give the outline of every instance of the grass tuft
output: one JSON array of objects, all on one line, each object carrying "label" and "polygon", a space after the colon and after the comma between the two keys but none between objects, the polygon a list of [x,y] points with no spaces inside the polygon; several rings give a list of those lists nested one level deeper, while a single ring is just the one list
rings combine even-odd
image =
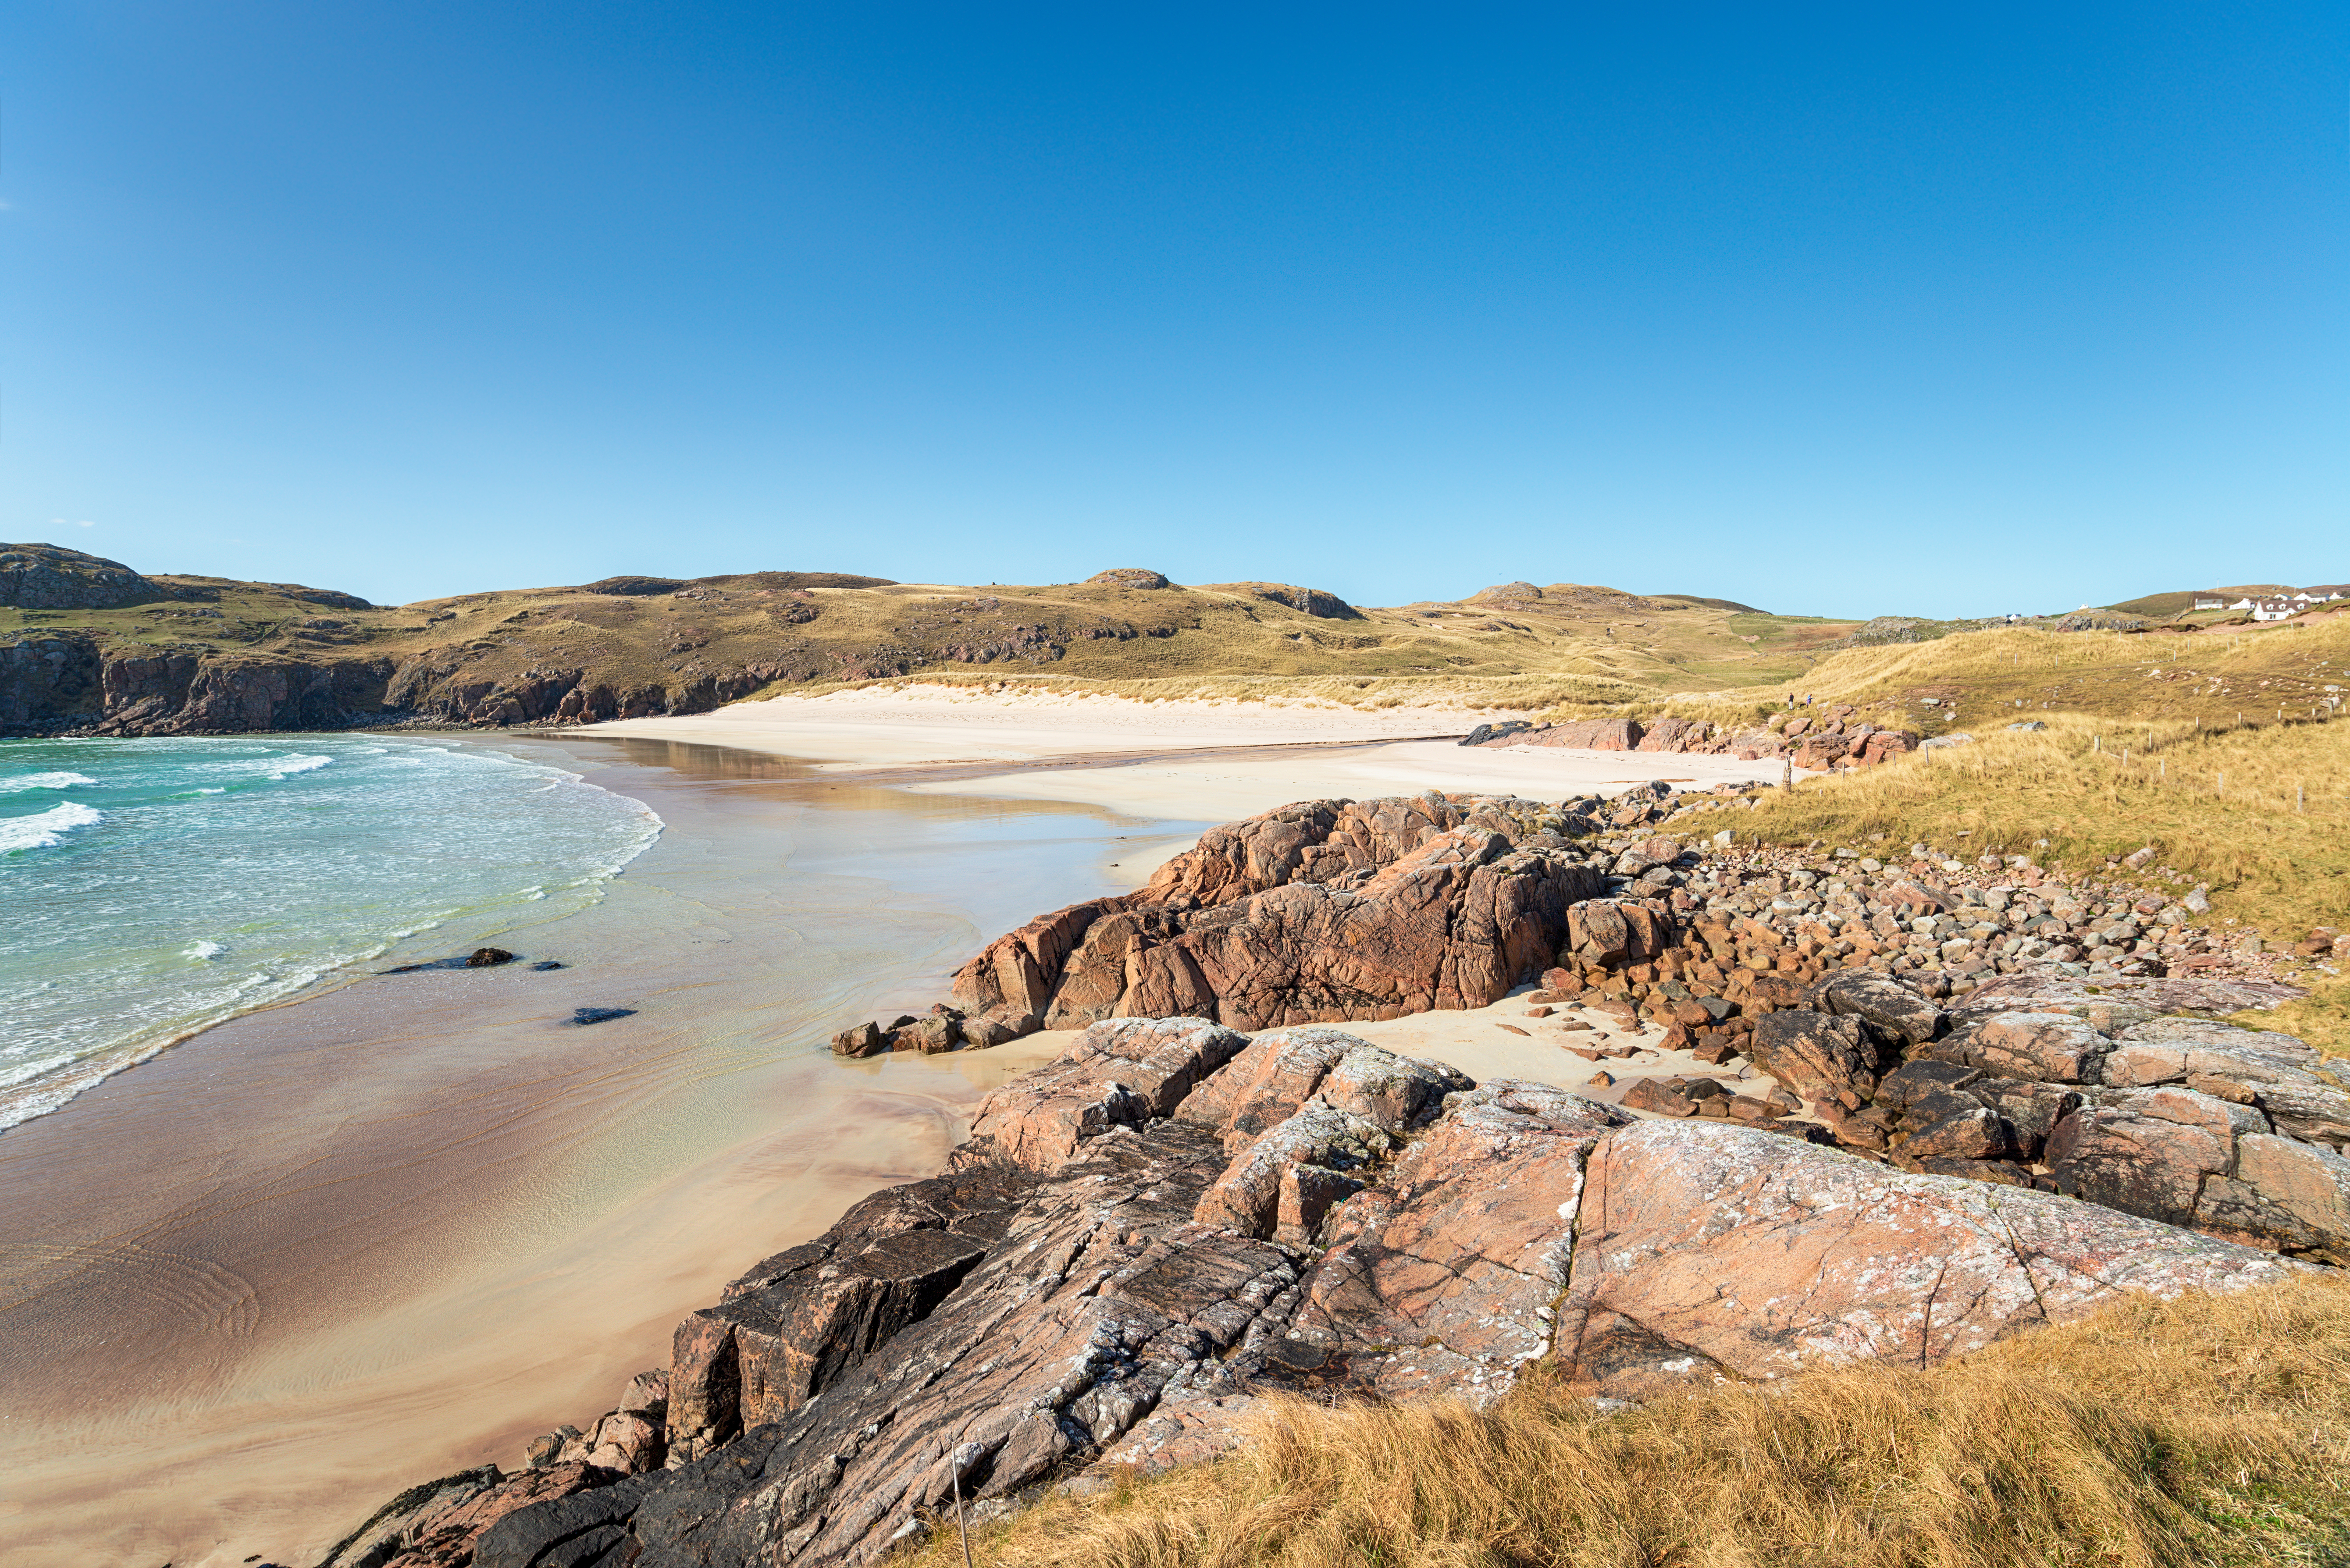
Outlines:
[{"label": "grass tuft", "polygon": [[[1060,1498],[973,1535],[974,1558],[1000,1568],[1996,1568],[2350,1562],[2350,1282],[2330,1272],[2235,1294],[2129,1299],[2081,1324],[2020,1335],[1935,1370],[1868,1366],[1819,1372],[1768,1387],[1728,1386],[1610,1415],[1534,1378],[1484,1412],[1455,1404],[1326,1408],[1295,1400],[1267,1401],[1250,1445],[1230,1458],[1084,1500]],[[934,1534],[920,1560],[933,1568],[961,1561],[951,1528]]]}]

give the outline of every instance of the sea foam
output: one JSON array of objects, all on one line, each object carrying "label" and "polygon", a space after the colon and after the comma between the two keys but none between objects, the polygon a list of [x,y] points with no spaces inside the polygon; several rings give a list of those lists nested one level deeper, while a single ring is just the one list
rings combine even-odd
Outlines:
[{"label": "sea foam", "polygon": [[10,794],[36,789],[63,789],[79,785],[94,785],[98,781],[82,774],[67,771],[51,771],[0,778],[0,794]]},{"label": "sea foam", "polygon": [[32,815],[0,819],[0,855],[56,846],[72,830],[92,826],[102,820],[102,813],[78,803],[68,802]]},{"label": "sea foam", "polygon": [[[59,1107],[85,1088],[226,1017],[366,973],[393,947],[432,931],[424,956],[478,945],[582,909],[660,831],[660,820],[640,803],[592,785],[567,770],[474,746],[305,735],[297,744],[225,737],[0,741],[0,1128]],[[95,804],[25,793],[69,788]]]}]

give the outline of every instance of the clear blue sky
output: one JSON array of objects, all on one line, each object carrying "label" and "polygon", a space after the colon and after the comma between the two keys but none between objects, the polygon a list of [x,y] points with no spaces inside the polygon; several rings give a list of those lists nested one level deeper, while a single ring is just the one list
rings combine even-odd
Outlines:
[{"label": "clear blue sky", "polygon": [[0,539],[49,539],[156,569],[307,581],[390,601],[480,588],[762,568],[853,570],[912,580],[1053,582],[1135,564],[1188,581],[1280,578],[1389,604],[1523,577],[1727,596],[1792,612],[1960,614],[2047,608],[2217,582],[2348,580],[2350,6],[2303,4],[1220,8],[538,3],[9,3],[1,7]]}]

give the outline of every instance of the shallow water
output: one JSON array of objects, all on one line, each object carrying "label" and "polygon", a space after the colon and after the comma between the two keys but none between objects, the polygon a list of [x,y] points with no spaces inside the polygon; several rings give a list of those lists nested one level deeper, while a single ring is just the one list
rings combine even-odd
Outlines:
[{"label": "shallow water", "polygon": [[[1066,806],[910,794],[818,775],[792,763],[698,747],[566,740],[496,748],[640,802],[669,826],[588,909],[510,927],[501,945],[568,966],[385,975],[229,1021],[0,1136],[0,1376],[11,1407],[0,1428],[0,1532],[10,1563],[307,1562],[403,1485],[486,1461],[513,1467],[530,1435],[608,1408],[629,1374],[664,1361],[674,1322],[763,1255],[817,1232],[862,1193],[938,1168],[972,1097],[1025,1061],[1009,1051],[840,1063],[824,1039],[847,1023],[936,1000],[954,962],[1037,909],[1107,889],[1106,864],[1169,829]],[[581,1029],[566,1023],[578,1006],[633,1008],[634,1015]]]},{"label": "shallow water", "polygon": [[595,901],[603,882],[655,838],[660,824],[643,804],[587,784],[574,771],[481,747],[445,742],[343,736],[0,742],[0,1128],[41,1114],[198,1028],[336,980],[412,938],[472,947],[522,919],[568,913]]}]

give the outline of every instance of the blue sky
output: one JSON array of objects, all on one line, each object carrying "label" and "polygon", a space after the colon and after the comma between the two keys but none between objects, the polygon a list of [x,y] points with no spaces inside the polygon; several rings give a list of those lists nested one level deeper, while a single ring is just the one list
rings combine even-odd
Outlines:
[{"label": "blue sky", "polygon": [[2215,582],[2348,580],[2350,10],[2337,5],[1295,8],[535,4],[12,4],[0,67],[0,538],[53,540],[154,569],[305,581],[385,600],[639,573],[821,568],[950,582],[1055,582],[1135,564],[1188,581],[1278,578],[1390,604],[1523,577],[1719,595],[1792,612],[1964,614],[2060,607]]}]

